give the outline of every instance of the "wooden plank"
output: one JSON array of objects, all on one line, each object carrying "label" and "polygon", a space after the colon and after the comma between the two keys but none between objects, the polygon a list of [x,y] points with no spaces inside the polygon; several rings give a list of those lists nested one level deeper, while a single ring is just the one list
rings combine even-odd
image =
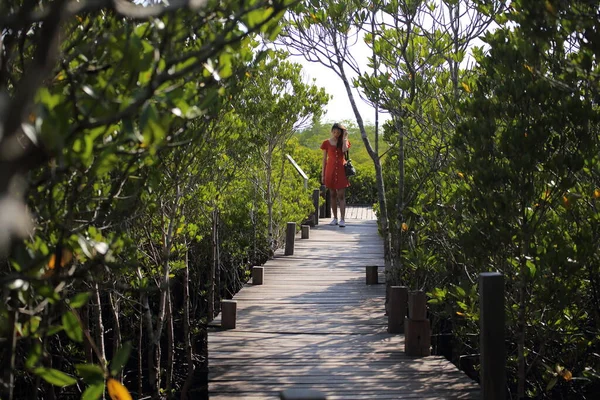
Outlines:
[{"label": "wooden plank", "polygon": [[[365,285],[365,266],[371,265],[383,266],[383,246],[372,210],[364,207],[348,207],[347,212],[347,227],[328,226],[329,219],[323,219],[311,230],[309,239],[295,241],[294,255],[284,256],[281,250],[263,266],[264,282],[261,286],[246,285],[234,298],[237,303],[236,330],[221,330],[213,327],[209,332],[209,391],[211,399],[279,399],[279,391],[292,388],[320,390],[329,399],[386,399],[409,398],[431,399],[479,397],[479,387],[442,357],[411,358],[404,353],[404,336],[387,333],[387,319],[384,306],[385,284]],[[385,281],[384,268],[378,268],[379,283]],[[210,325],[219,326],[220,316]]]}]

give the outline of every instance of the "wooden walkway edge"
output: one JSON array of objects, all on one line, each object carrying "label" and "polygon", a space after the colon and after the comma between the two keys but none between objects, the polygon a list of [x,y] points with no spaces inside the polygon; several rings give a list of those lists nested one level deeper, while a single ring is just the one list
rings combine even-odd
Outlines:
[{"label": "wooden walkway edge", "polygon": [[283,256],[283,251],[264,265],[264,285],[246,285],[234,298],[237,302],[237,327],[232,330],[210,329],[208,337],[209,371],[209,399],[278,399],[280,391],[292,388],[314,389],[324,393],[328,399],[471,399],[480,397],[480,387],[444,358],[439,356],[415,358],[404,355],[404,339],[402,335],[388,334],[384,307],[385,287],[381,267],[378,285],[365,285],[365,265],[383,265],[383,248],[375,220],[348,218],[346,228],[326,225],[330,221],[321,219],[318,226],[311,228],[309,239],[300,239],[300,234],[296,235],[294,256]]}]

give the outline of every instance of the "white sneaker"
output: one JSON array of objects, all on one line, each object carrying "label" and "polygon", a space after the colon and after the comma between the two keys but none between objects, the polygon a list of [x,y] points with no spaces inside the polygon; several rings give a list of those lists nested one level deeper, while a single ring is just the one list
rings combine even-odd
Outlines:
[{"label": "white sneaker", "polygon": [[340,220],[339,225],[340,228],[342,228],[346,226],[345,223],[345,221],[344,220]]},{"label": "white sneaker", "polygon": [[335,225],[338,225],[338,221],[337,218],[333,218],[333,220],[328,224],[333,226]]}]

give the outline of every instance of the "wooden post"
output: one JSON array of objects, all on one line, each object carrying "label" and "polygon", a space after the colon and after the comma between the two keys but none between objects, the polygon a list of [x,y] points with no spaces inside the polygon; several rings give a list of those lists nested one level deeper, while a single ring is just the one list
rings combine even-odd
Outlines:
[{"label": "wooden post", "polygon": [[313,192],[312,196],[314,208],[313,221],[312,220],[313,226],[320,224],[319,223],[319,208],[320,190],[318,189],[314,189]]},{"label": "wooden post", "polygon": [[412,291],[408,297],[408,302],[409,312],[408,316],[413,320],[419,321],[421,320],[425,320],[427,316],[426,297],[425,293],[422,291]]},{"label": "wooden post", "polygon": [[369,285],[378,284],[378,267],[376,266],[367,266],[366,269],[366,284]]},{"label": "wooden post", "polygon": [[320,217],[325,218],[330,218],[331,216],[331,208],[329,192],[325,185],[321,185],[321,197],[323,197],[325,201],[321,207]]},{"label": "wooden post", "polygon": [[255,285],[261,285],[263,284],[264,274],[264,268],[261,266],[253,266],[252,271],[252,284]]},{"label": "wooden post", "polygon": [[496,272],[480,273],[479,288],[480,320],[481,386],[482,398],[488,400],[502,400],[506,398],[506,377],[505,340],[504,335],[505,329],[504,284],[503,274]]},{"label": "wooden post", "polygon": [[233,300],[221,300],[221,328],[226,329],[235,329],[236,327],[237,302]]},{"label": "wooden post", "polygon": [[288,222],[287,224],[286,237],[285,246],[285,250],[284,255],[293,255],[294,253],[294,243],[296,232],[296,223],[294,222]]},{"label": "wooden post", "polygon": [[[326,215],[326,211],[327,203],[328,202],[324,201],[320,207],[320,212],[319,216],[322,217],[327,217]],[[322,197],[325,201],[326,200],[327,192],[326,187],[323,185],[321,185],[320,190],[320,197]]]},{"label": "wooden post", "polygon": [[390,289],[389,310],[388,317],[388,333],[404,333],[404,321],[407,315],[408,288],[403,286],[391,286]]},{"label": "wooden post", "polygon": [[301,225],[301,239],[309,239],[310,233],[310,226],[308,225]]},{"label": "wooden post", "polygon": [[404,331],[405,329],[405,353],[409,356],[430,356],[431,334],[430,322],[426,317],[426,297],[424,291],[411,291],[408,295],[409,315],[405,320]]},{"label": "wooden post", "polygon": [[283,400],[326,400],[325,395],[318,391],[309,389],[288,389],[280,392],[280,399]]}]

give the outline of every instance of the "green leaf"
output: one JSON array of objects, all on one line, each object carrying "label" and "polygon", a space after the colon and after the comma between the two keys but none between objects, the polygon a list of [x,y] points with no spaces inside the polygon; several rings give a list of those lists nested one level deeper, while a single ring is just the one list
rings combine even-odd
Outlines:
[{"label": "green leaf", "polygon": [[81,400],[96,400],[100,398],[104,392],[104,388],[105,388],[104,382],[100,383],[88,386],[82,395]]},{"label": "green leaf", "polygon": [[102,157],[97,166],[96,173],[98,177],[102,177],[107,174],[114,169],[117,164],[118,166],[119,158],[116,154],[104,153]]},{"label": "green leaf", "polygon": [[44,297],[52,304],[56,303],[55,302],[60,300],[60,298],[59,294],[55,291],[53,287],[46,285],[39,288],[38,289],[38,294]]},{"label": "green leaf", "polygon": [[61,96],[57,94],[51,94],[47,88],[43,88],[38,91],[37,96],[37,101],[44,103],[49,110],[53,110],[61,101]]},{"label": "green leaf", "polygon": [[535,275],[537,270],[535,263],[530,260],[527,260],[526,263],[527,268],[529,269],[530,275],[532,278],[536,276]]},{"label": "green leaf", "polygon": [[83,332],[78,320],[76,316],[72,312],[68,312],[62,315],[62,321],[63,327],[68,336],[73,340],[77,342],[83,342]]},{"label": "green leaf", "polygon": [[548,383],[546,387],[546,392],[549,392],[556,384],[558,380],[558,376],[554,376]]},{"label": "green leaf", "polygon": [[47,336],[51,336],[56,334],[64,329],[65,328],[61,325],[56,325],[58,326],[50,326],[47,333]]},{"label": "green leaf", "polygon": [[88,301],[90,296],[90,292],[83,292],[75,295],[75,296],[68,300],[70,306],[75,309],[83,307]]},{"label": "green leaf", "polygon": [[49,383],[55,386],[64,387],[69,386],[74,384],[78,381],[73,377],[60,371],[55,369],[49,368],[38,367],[32,372],[42,378]]},{"label": "green leaf", "polygon": [[262,9],[258,9],[251,11],[243,18],[250,29],[260,24],[268,18],[274,10],[270,8],[266,10]]},{"label": "green leaf", "polygon": [[25,365],[28,370],[32,370],[37,364],[42,354],[42,350],[41,343],[37,342],[35,342],[32,347],[31,349]]},{"label": "green leaf", "polygon": [[131,352],[132,346],[131,342],[127,341],[129,342],[124,343],[122,347],[118,350],[111,361],[110,366],[110,372],[112,376],[118,375],[121,371],[129,358]]},{"label": "green leaf", "polygon": [[85,382],[91,385],[95,385],[99,383],[104,384],[104,378],[105,380],[104,372],[100,366],[93,364],[76,364],[75,366],[78,374]]},{"label": "green leaf", "polygon": [[144,144],[148,146],[159,142],[165,137],[166,133],[159,120],[158,113],[155,107],[151,104],[147,104],[144,108],[141,115],[140,120],[140,129],[142,133],[144,140]]},{"label": "green leaf", "polygon": [[25,322],[23,326],[23,335],[25,336],[29,336],[36,333],[38,330],[40,324],[41,318],[37,316],[33,316],[30,320]]},{"label": "green leaf", "polygon": [[229,53],[225,52],[220,55],[219,60],[219,76],[222,78],[227,78],[231,76],[232,74],[232,55]]}]

